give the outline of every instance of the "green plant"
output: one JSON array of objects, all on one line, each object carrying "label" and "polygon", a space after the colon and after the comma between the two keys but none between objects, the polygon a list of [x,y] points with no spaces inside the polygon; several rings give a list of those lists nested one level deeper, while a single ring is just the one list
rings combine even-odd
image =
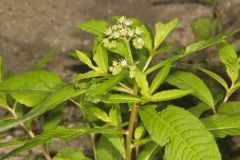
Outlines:
[{"label": "green plant", "polygon": [[[4,159],[37,146],[41,149],[46,159],[51,159],[47,148],[53,138],[60,138],[66,140],[74,139],[84,134],[90,134],[93,147],[93,159],[98,160],[110,159],[115,160],[152,160],[156,159],[177,160],[218,160],[222,159],[215,139],[223,138],[228,135],[233,136],[240,135],[240,110],[238,101],[228,102],[230,96],[240,88],[239,69],[239,58],[233,48],[226,39],[239,31],[239,29],[224,35],[219,35],[191,44],[185,48],[178,51],[172,56],[151,66],[150,64],[153,58],[171,49],[172,45],[163,41],[177,25],[177,19],[165,23],[159,22],[155,24],[155,37],[138,19],[115,16],[113,20],[113,24],[105,21],[93,20],[80,23],[78,27],[84,31],[91,33],[95,35],[92,52],[78,50],[70,55],[76,58],[89,67],[89,71],[74,75],[72,83],[63,82],[60,77],[51,72],[42,70],[44,65],[56,52],[52,52],[29,71],[19,75],[9,75],[3,76],[2,67],[2,60],[0,59],[1,68],[0,77],[0,106],[10,112],[12,116],[6,116],[0,122],[0,133],[19,125],[28,133],[30,139],[12,141],[0,143],[0,147],[15,145],[20,146],[0,158]],[[188,64],[192,69],[202,71],[221,84],[225,90],[223,98],[212,94],[207,84],[196,75],[190,72],[177,70],[175,65],[179,59],[213,45],[217,45],[219,49],[219,56],[221,61],[225,66],[231,81],[230,85],[219,75],[202,67]],[[62,113],[62,103],[68,100],[72,102],[81,110],[86,126],[81,125],[69,128],[60,125],[60,120]],[[68,160],[91,159],[78,150],[70,148],[64,148],[52,159],[57,160]],[[31,120],[47,112],[48,116],[44,124],[42,133],[35,136],[31,128]],[[190,108],[177,106],[178,102],[173,100],[181,98],[188,101],[196,96]],[[24,114],[23,109],[27,107],[30,111]]]}]

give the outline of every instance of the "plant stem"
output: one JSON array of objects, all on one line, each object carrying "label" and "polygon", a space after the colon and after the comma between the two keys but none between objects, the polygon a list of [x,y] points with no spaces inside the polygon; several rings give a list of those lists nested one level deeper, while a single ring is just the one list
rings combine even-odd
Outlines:
[{"label": "plant stem", "polygon": [[[24,123],[21,123],[20,125],[27,133],[31,139],[35,137],[35,134],[24,125]],[[47,152],[43,146],[40,146],[40,149],[44,156],[46,160],[51,160],[51,158],[48,152],[48,150]],[[15,119],[17,119],[18,118],[14,110],[9,107],[7,108],[10,113],[12,114]]]},{"label": "plant stem", "polygon": [[126,160],[131,160],[132,148],[133,148],[132,143],[132,138],[133,134],[134,124],[136,120],[137,110],[137,103],[134,103],[132,107],[130,118],[129,123],[128,130],[126,138]]},{"label": "plant stem", "polygon": [[228,89],[224,99],[224,103],[226,103],[231,95],[232,95],[232,89],[234,88],[234,84],[233,83],[229,89]]},{"label": "plant stem", "polygon": [[93,134],[95,133],[91,134],[91,140],[93,147],[94,160],[97,160],[97,155],[95,141],[95,134]]}]

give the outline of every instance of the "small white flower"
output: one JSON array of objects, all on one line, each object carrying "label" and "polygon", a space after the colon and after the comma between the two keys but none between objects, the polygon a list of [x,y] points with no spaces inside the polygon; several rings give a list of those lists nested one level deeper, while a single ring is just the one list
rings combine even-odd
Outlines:
[{"label": "small white flower", "polygon": [[131,26],[133,22],[131,20],[127,19],[124,21],[124,24],[127,26]]},{"label": "small white flower", "polygon": [[126,67],[128,64],[127,60],[126,59],[122,59],[121,58],[120,63],[122,67]]},{"label": "small white flower", "polygon": [[134,33],[133,30],[129,29],[128,32],[128,36],[131,37],[135,34]]},{"label": "small white flower", "polygon": [[141,49],[143,47],[144,43],[143,39],[138,37],[138,38],[133,39],[133,44],[136,49]]},{"label": "small white flower", "polygon": [[126,19],[126,17],[124,16],[122,16],[116,20],[120,23],[124,23]]},{"label": "small white flower", "polygon": [[111,35],[112,31],[112,28],[111,27],[109,28],[104,32],[106,36],[107,34],[107,36]]},{"label": "small white flower", "polygon": [[119,38],[120,37],[120,33],[117,31],[115,31],[111,34],[113,38]]},{"label": "small white flower", "polygon": [[113,61],[112,64],[114,67],[118,65],[118,62],[117,61]]},{"label": "small white flower", "polygon": [[141,35],[143,32],[141,28],[139,27],[138,26],[135,30],[135,32],[137,35]]}]

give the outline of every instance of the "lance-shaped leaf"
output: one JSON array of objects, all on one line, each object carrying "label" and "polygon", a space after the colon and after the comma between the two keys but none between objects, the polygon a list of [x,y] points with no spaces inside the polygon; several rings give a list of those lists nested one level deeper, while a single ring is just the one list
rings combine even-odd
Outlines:
[{"label": "lance-shaped leaf", "polygon": [[78,57],[81,62],[85,64],[92,69],[96,71],[98,70],[98,67],[97,67],[93,65],[91,60],[90,59],[85,53],[78,50],[76,50],[76,53],[75,51],[77,57]]},{"label": "lance-shaped leaf", "polygon": [[78,150],[74,148],[68,147],[64,147],[66,148],[62,148],[58,154],[51,160],[91,160],[91,159],[85,156],[82,151]]},{"label": "lance-shaped leaf", "polygon": [[165,23],[159,22],[155,24],[155,28],[156,32],[154,40],[154,47],[156,50],[159,46],[172,30],[177,26],[178,20],[176,19],[172,20],[171,21],[164,24]]},{"label": "lance-shaped leaf", "polygon": [[214,37],[212,37],[208,39],[193,43],[189,45],[185,48],[178,51],[177,54],[164,60],[150,68],[145,72],[148,74],[167,64],[175,61],[183,57],[188,55],[199,51],[206,48],[217,44],[223,41],[224,39],[237,33],[240,32],[240,29],[237,29],[233,31],[228,33],[225,35],[218,35]]},{"label": "lance-shaped leaf", "polygon": [[232,46],[226,42],[222,42],[219,47],[220,59],[221,61],[226,67],[227,72],[233,84],[234,83],[235,83],[238,77],[239,73],[240,66],[238,61],[238,57],[236,52]]},{"label": "lance-shaped leaf", "polygon": [[100,36],[104,34],[104,33],[107,29],[108,28],[112,25],[111,24],[105,21],[97,20],[89,20],[91,21],[86,21],[80,23],[80,25],[79,23],[77,27],[86,32],[92,33],[93,34],[97,36]]},{"label": "lance-shaped leaf", "polygon": [[101,83],[94,84],[89,87],[86,92],[87,100],[94,102],[92,103],[97,103],[104,99],[110,90],[126,76],[126,70],[123,70],[122,72],[117,75],[113,76],[110,76],[108,79]]},{"label": "lance-shaped leaf", "polygon": [[129,103],[136,102],[140,102],[140,99],[136,97],[126,94],[112,94],[105,100],[103,101],[106,103]]},{"label": "lance-shaped leaf", "polygon": [[155,109],[147,106],[143,106],[139,111],[142,120],[145,127],[153,140],[161,146],[165,146],[165,152],[164,159],[169,160],[200,160],[204,159],[213,160],[221,160],[221,156],[218,149],[217,145],[213,137],[201,122],[201,121],[187,111],[179,107],[171,106],[164,110],[158,113],[156,113]]},{"label": "lance-shaped leaf", "polygon": [[93,58],[99,68],[100,68],[102,74],[103,73],[107,73],[108,71],[108,57],[107,50],[105,48],[104,49],[102,45],[98,45],[96,49],[96,53],[95,51]]},{"label": "lance-shaped leaf", "polygon": [[155,94],[150,97],[150,101],[154,102],[165,101],[171,100],[183,97],[187,95],[192,93],[192,91],[190,90],[185,90],[173,89],[171,90],[167,90],[159,92]]},{"label": "lance-shaped leaf", "polygon": [[20,103],[24,104],[28,106],[34,106],[36,105],[46,98],[49,94],[53,92],[59,87],[63,84],[59,76],[54,73],[46,71],[39,71],[35,70],[37,71],[32,71],[24,73],[19,75],[13,76],[7,79],[0,83],[0,92],[5,92],[10,93],[12,97],[13,97]]},{"label": "lance-shaped leaf", "polygon": [[102,135],[101,136],[98,142],[97,143],[96,147],[97,159],[102,160],[123,160],[123,158],[121,154],[113,145],[106,137],[107,136]]},{"label": "lance-shaped leaf", "polygon": [[240,112],[240,101],[233,101],[229,102],[223,103],[219,106],[218,111],[218,113],[221,114],[230,115],[239,114]]},{"label": "lance-shaped leaf", "polygon": [[153,160],[157,159],[157,156],[156,156],[159,151],[160,151],[161,147],[157,144],[155,142],[151,142],[149,143],[148,143],[144,146],[139,155],[137,159],[138,160]]},{"label": "lance-shaped leaf", "polygon": [[132,18],[131,19],[133,22],[133,26],[138,27],[140,27],[142,29],[143,33],[143,38],[142,36],[144,43],[144,47],[148,49],[150,52],[152,49],[152,40],[151,35],[149,31],[145,25],[141,23],[138,19]]},{"label": "lance-shaped leaf", "polygon": [[121,39],[117,39],[119,40],[116,40],[116,47],[108,49],[110,50],[110,51],[118,54],[122,56],[123,57],[125,57],[130,60],[131,56],[130,58],[130,55],[127,44],[125,43],[129,43],[128,42]]},{"label": "lance-shaped leaf", "polygon": [[138,86],[141,90],[141,94],[146,97],[148,97],[150,94],[149,85],[148,83],[146,74],[137,68],[136,70],[136,74],[135,79]]},{"label": "lance-shaped leaf", "polygon": [[150,86],[150,90],[151,94],[158,89],[158,88],[162,83],[169,73],[171,68],[171,64],[168,64],[162,68],[155,77],[152,82]]},{"label": "lance-shaped leaf", "polygon": [[236,115],[216,115],[206,118],[202,119],[203,124],[204,124],[209,131],[216,137],[224,138],[225,137],[228,135],[233,136],[239,136],[240,134],[240,118],[239,114],[234,114]]},{"label": "lance-shaped leaf", "polygon": [[169,75],[166,80],[169,84],[173,85],[181,89],[189,90],[193,90],[191,94],[207,104],[214,110],[214,101],[211,93],[209,89],[205,83],[197,76],[191,73],[182,71],[177,71],[172,74]]},{"label": "lance-shaped leaf", "polygon": [[199,104],[195,106],[190,108],[189,111],[189,112],[197,117],[200,117],[202,114],[204,112],[208,110],[209,110],[209,106],[207,104],[203,103],[199,103]]},{"label": "lance-shaped leaf", "polygon": [[66,86],[66,87],[58,89],[59,90],[55,91],[52,93],[45,99],[35,107],[32,110],[22,117],[17,119],[6,121],[4,121],[0,122],[0,132],[2,132],[13,127],[25,122],[34,118],[38,116],[55,107],[65,101],[71,98],[83,93],[85,91],[81,91],[75,90],[70,86]]},{"label": "lance-shaped leaf", "polygon": [[73,80],[74,82],[79,81],[85,79],[97,77],[100,77],[104,75],[104,74],[97,71],[90,71],[82,74],[81,73],[79,74],[77,74],[73,76]]},{"label": "lance-shaped leaf", "polygon": [[203,72],[211,77],[221,84],[227,91],[228,89],[228,85],[224,79],[222,77],[215,73],[206,69],[201,67],[197,67],[197,69]]}]

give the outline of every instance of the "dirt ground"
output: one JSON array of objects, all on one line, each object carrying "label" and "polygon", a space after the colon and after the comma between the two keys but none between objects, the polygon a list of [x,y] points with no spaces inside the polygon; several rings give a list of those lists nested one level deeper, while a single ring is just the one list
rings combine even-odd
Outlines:
[{"label": "dirt ground", "polygon": [[[69,80],[72,74],[72,68],[80,63],[70,58],[67,54],[76,49],[87,50],[91,50],[91,41],[92,37],[85,33],[79,30],[75,26],[80,22],[86,20],[97,19],[110,20],[113,15],[124,15],[138,18],[145,23],[152,29],[155,22],[160,21],[164,22],[174,18],[179,18],[179,24],[175,32],[170,35],[168,40],[174,42],[179,46],[184,46],[194,41],[194,39],[191,28],[191,22],[197,18],[208,17],[212,17],[212,8],[202,4],[195,0],[106,0],[0,0],[0,55],[4,60],[4,71],[7,72],[9,70],[18,73],[28,70],[39,60],[53,48],[62,43],[59,53],[47,66],[48,69],[56,72],[61,75],[64,79]],[[240,26],[240,19],[238,18],[240,14],[240,0],[219,0],[219,7],[222,26],[223,26],[223,32],[231,30]],[[89,142],[83,143],[84,137],[79,140],[72,142],[71,145],[79,146],[86,151],[90,150]],[[61,146],[66,145],[65,142],[57,141],[53,143],[53,150],[58,150]],[[207,55],[209,56],[193,57],[194,58],[208,58],[215,62],[215,56]],[[67,111],[66,115],[71,116],[75,114],[74,108],[72,112]],[[10,150],[0,148],[0,155]],[[23,159],[24,156],[12,158],[12,160]],[[27,152],[25,155],[29,155]]]}]

